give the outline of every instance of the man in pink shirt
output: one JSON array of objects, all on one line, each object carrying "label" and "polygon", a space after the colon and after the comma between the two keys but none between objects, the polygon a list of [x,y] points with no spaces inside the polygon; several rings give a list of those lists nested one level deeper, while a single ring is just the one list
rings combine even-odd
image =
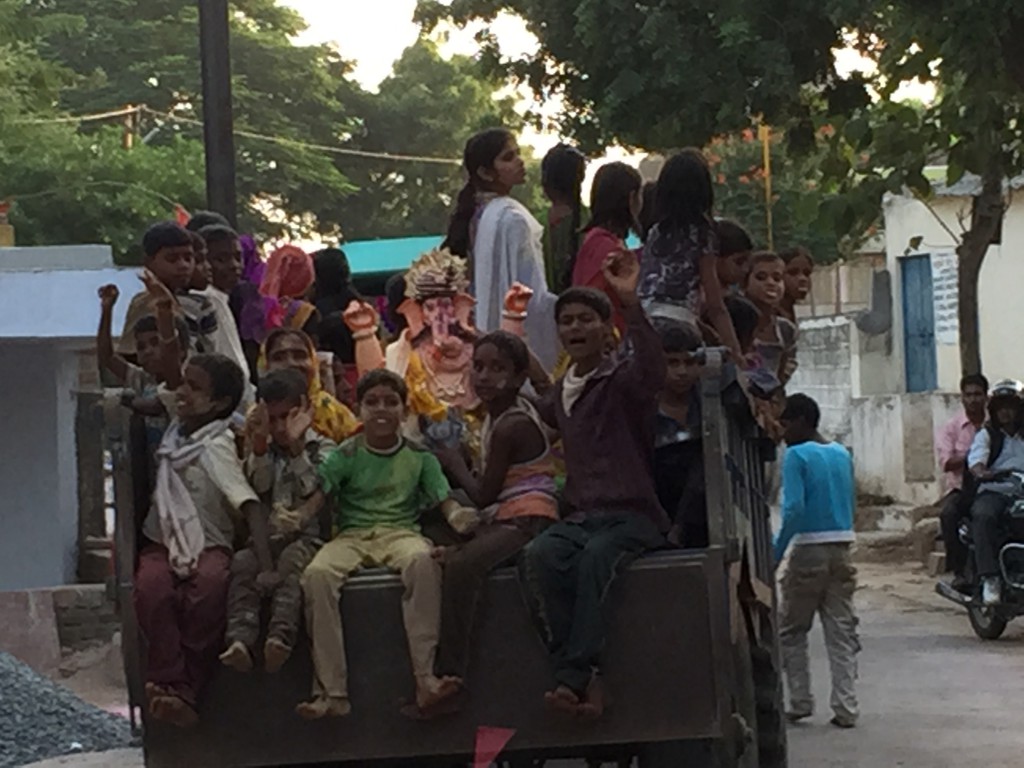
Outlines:
[{"label": "man in pink shirt", "polygon": [[976,434],[985,422],[988,393],[988,380],[980,374],[973,374],[964,377],[960,383],[962,410],[937,431],[935,441],[939,467],[943,473],[943,486],[946,494],[942,500],[940,513],[942,535],[945,546],[947,570],[954,573],[954,587],[962,580],[963,569],[966,562],[967,551],[959,536],[960,522],[970,514],[970,499],[965,499],[963,492],[963,479],[967,456]]}]

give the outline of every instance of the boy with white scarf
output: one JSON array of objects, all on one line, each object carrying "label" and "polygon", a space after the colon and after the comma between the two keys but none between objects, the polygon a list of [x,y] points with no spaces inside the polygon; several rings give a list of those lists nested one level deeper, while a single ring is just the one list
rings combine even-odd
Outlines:
[{"label": "boy with white scarf", "polygon": [[[228,419],[238,407],[244,387],[243,373],[233,361],[221,355],[195,355],[187,362],[174,398],[172,422],[157,453],[158,469],[153,504],[143,526],[144,543],[139,554],[133,594],[136,615],[147,646],[145,691],[151,716],[184,728],[198,722],[196,706],[222,645],[235,526],[240,516],[248,520],[261,568],[259,585],[270,589],[276,580],[269,552],[265,517],[257,496],[244,476]],[[164,329],[172,322],[170,307],[158,307],[158,321]],[[176,339],[163,334],[162,342],[176,348]]]}]

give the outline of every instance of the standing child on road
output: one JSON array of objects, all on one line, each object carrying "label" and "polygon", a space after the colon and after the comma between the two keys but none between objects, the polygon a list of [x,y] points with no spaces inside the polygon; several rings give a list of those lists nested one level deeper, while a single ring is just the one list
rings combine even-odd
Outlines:
[{"label": "standing child on road", "polygon": [[[305,376],[293,369],[285,369],[266,375],[259,384],[259,402],[250,416],[248,427],[250,450],[245,462],[246,475],[253,488],[270,506],[270,548],[276,565],[276,584],[263,584],[265,588],[272,587],[271,615],[263,655],[266,671],[277,672],[288,659],[295,645],[302,606],[300,577],[323,543],[323,527],[320,512],[325,507],[318,474],[319,464],[336,445],[312,430],[312,408],[308,399]],[[232,563],[232,577],[228,598],[227,649],[220,657],[224,664],[241,672],[251,671],[253,664],[252,653],[259,636],[261,599],[260,564],[256,548],[251,546],[236,553]]]},{"label": "standing child on road", "polygon": [[573,288],[560,295],[555,313],[561,341],[572,361],[569,371],[538,405],[543,420],[561,432],[567,471],[564,499],[569,515],[540,534],[526,549],[523,565],[527,590],[542,626],[554,669],[555,688],[544,695],[548,706],[568,714],[596,718],[603,714],[605,700],[598,670],[609,610],[605,603],[610,584],[623,567],[645,551],[660,546],[669,523],[658,500],[653,473],[654,426],[658,395],[665,382],[666,364],[660,340],[640,306],[637,290],[640,270],[634,255],[624,251],[609,256],[604,268],[605,279],[621,301],[633,355],[619,358],[607,349],[612,333],[612,309],[605,295],[591,288]]},{"label": "standing child on road", "polygon": [[232,547],[239,514],[248,520],[263,573],[273,569],[266,541],[265,518],[257,497],[244,476],[228,420],[239,404],[243,388],[243,372],[229,359],[219,355],[196,355],[188,361],[176,393],[176,415],[157,453],[159,463],[153,505],[143,525],[144,543],[139,553],[133,594],[136,616],[147,647],[145,692],[152,716],[182,727],[197,723],[196,705],[222,646]]},{"label": "standing child on road", "polygon": [[344,443],[321,464],[320,475],[324,491],[335,506],[339,534],[319,551],[302,576],[308,632],[312,642],[314,669],[313,698],[297,707],[298,714],[307,719],[346,716],[351,710],[340,600],[342,588],[350,575],[364,567],[385,567],[400,572],[405,589],[401,604],[416,687],[416,706],[425,711],[450,692],[453,682],[436,679],[434,669],[440,623],[441,565],[432,557],[433,544],[420,533],[419,512],[446,501],[451,490],[436,457],[407,443],[400,432],[406,416],[407,389],[403,379],[384,369],[374,369],[360,379],[357,394],[364,431]]},{"label": "standing child on road", "polygon": [[820,614],[832,676],[832,725],[843,728],[854,728],[859,712],[854,686],[857,675],[856,655],[860,650],[853,600],[857,572],[851,561],[850,547],[855,538],[853,527],[854,480],[851,454],[840,444],[826,441],[818,431],[820,411],[814,399],[798,393],[789,398],[781,418],[788,447],[782,465],[782,523],[775,542],[775,558],[778,563],[792,544],[787,570],[781,580],[782,609],[780,638],[790,697],[789,719],[795,722],[812,716],[814,707],[810,678],[807,637],[816,614]]}]

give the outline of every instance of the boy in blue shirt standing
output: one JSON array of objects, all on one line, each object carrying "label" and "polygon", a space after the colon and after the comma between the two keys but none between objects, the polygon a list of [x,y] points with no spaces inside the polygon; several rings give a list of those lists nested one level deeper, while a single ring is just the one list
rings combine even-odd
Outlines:
[{"label": "boy in blue shirt standing", "polygon": [[798,393],[788,398],[781,420],[787,445],[782,472],[782,523],[775,541],[775,558],[778,563],[792,544],[787,570],[781,579],[782,608],[780,637],[784,667],[790,695],[789,721],[796,722],[813,715],[814,700],[811,692],[807,636],[816,613],[820,614],[832,676],[832,725],[843,728],[854,728],[859,712],[853,683],[857,676],[856,654],[860,651],[853,597],[856,585],[856,568],[852,565],[850,549],[853,542],[854,487],[853,464],[849,452],[838,443],[826,441],[818,431],[821,413],[815,400]]}]

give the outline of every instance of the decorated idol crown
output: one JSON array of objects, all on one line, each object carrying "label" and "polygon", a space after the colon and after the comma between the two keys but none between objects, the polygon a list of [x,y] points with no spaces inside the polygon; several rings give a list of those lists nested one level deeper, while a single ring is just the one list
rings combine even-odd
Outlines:
[{"label": "decorated idol crown", "polygon": [[467,291],[469,284],[467,273],[467,261],[453,254],[447,248],[433,250],[422,255],[412,263],[405,276],[407,297],[416,300],[421,300],[435,296],[450,296]]}]

